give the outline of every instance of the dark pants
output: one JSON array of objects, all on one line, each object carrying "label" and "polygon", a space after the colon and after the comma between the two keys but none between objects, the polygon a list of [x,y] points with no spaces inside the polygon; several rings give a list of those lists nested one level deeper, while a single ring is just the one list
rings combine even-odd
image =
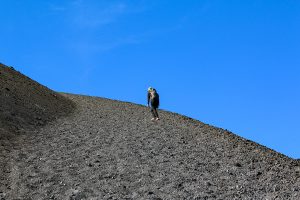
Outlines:
[{"label": "dark pants", "polygon": [[151,107],[151,112],[154,118],[159,118],[157,110],[157,108],[153,107]]},{"label": "dark pants", "polygon": [[151,108],[151,112],[154,118],[159,118],[158,114],[157,109],[159,106],[159,100],[157,94],[155,97],[150,100]]}]

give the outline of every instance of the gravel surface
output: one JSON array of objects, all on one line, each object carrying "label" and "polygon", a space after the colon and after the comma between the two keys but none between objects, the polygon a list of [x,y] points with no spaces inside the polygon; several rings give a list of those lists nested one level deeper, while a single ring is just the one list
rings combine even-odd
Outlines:
[{"label": "gravel surface", "polygon": [[6,189],[10,187],[7,182],[12,168],[8,164],[12,158],[11,156],[11,152],[24,144],[19,142],[19,136],[23,135],[27,135],[54,120],[71,113],[75,108],[75,103],[59,94],[43,86],[20,73],[12,67],[8,67],[0,63],[0,200],[4,196]]},{"label": "gravel surface", "polygon": [[37,127],[45,125],[46,123],[69,113],[73,110],[75,106],[73,102],[66,98],[31,79],[17,71],[12,67],[8,67],[0,63],[0,128],[12,132],[16,132],[31,129],[36,129]]},{"label": "gravel surface", "polygon": [[152,123],[150,110],[144,106],[101,98],[66,94],[61,94],[65,99],[69,99],[76,104],[76,109],[70,114],[48,122],[34,130],[24,129],[0,154],[2,163],[7,162],[1,178],[0,199],[68,199],[72,200],[87,199],[222,199],[300,199],[300,160],[294,160],[258,144],[237,136],[223,129],[213,127],[193,119],[170,112],[159,111],[161,120]]}]

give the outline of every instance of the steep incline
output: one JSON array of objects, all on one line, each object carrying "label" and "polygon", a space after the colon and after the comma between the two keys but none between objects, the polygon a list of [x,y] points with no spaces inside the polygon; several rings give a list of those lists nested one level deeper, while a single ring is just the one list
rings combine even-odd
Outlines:
[{"label": "steep incline", "polygon": [[17,131],[21,129],[31,129],[43,125],[47,122],[71,112],[75,105],[69,100],[49,89],[43,86],[11,68],[4,65],[0,64],[0,113],[0,128],[11,131]]},{"label": "steep incline", "polygon": [[13,70],[1,65],[0,70],[0,102],[0,199],[146,199],[269,199],[300,199],[300,165],[299,160],[294,160],[255,143],[239,137],[225,130],[213,127],[198,121],[173,113],[160,111],[161,120],[157,122],[150,121],[151,115],[149,109],[143,106],[100,98],[56,93]]},{"label": "steep incline", "polygon": [[151,123],[149,110],[142,106],[99,98],[70,95],[65,95],[76,102],[78,108],[73,115],[49,124],[33,134],[22,138],[22,147],[13,151],[11,164],[13,168],[9,185],[11,190],[6,195],[11,198],[56,199],[198,199],[300,199],[300,190],[299,162],[291,159],[250,141],[245,140],[233,134],[222,129],[215,128],[192,119],[168,112],[161,112],[161,121]]},{"label": "steep incline", "polygon": [[75,106],[73,102],[59,94],[43,86],[18,72],[11,67],[0,64],[0,182],[0,200],[1,198],[1,192],[4,188],[4,184],[1,184],[9,178],[7,176],[11,170],[7,164],[10,158],[9,154],[13,149],[22,144],[18,143],[18,136],[25,134],[30,134],[30,131],[36,130],[47,123],[60,117],[71,113]]}]

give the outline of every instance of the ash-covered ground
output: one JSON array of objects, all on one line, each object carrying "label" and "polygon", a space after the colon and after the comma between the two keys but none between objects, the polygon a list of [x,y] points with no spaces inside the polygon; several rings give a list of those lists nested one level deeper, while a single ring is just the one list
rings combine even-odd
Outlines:
[{"label": "ash-covered ground", "polygon": [[[0,131],[0,162],[2,169],[0,173],[0,199],[157,199],[291,199],[300,200],[300,160],[294,160],[256,143],[244,139],[225,130],[208,125],[193,119],[170,112],[160,111],[161,120],[152,123],[150,111],[144,106],[102,98],[56,93],[36,83],[17,72],[4,66],[0,66],[1,98],[0,115],[1,122]],[[20,96],[12,87],[20,79],[20,86],[25,93]],[[35,103],[44,109],[35,108]],[[21,104],[23,97],[27,103]],[[28,98],[35,94],[37,98]],[[36,88],[40,90],[36,95]]]}]

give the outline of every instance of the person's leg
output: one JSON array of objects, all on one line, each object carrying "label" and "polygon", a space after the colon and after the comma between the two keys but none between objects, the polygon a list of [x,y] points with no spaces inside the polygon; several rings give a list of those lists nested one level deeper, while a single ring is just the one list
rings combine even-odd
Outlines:
[{"label": "person's leg", "polygon": [[151,110],[153,114],[154,119],[158,120],[159,118],[157,110],[158,106],[159,102],[158,104],[158,99],[157,98],[153,98],[152,100],[151,98],[151,106],[152,110]]},{"label": "person's leg", "polygon": [[154,120],[156,118],[155,109],[156,108],[151,107],[151,111],[153,118],[150,120]]},{"label": "person's leg", "polygon": [[154,111],[156,120],[160,119],[159,118],[158,111],[157,113],[157,108],[154,108]]}]

